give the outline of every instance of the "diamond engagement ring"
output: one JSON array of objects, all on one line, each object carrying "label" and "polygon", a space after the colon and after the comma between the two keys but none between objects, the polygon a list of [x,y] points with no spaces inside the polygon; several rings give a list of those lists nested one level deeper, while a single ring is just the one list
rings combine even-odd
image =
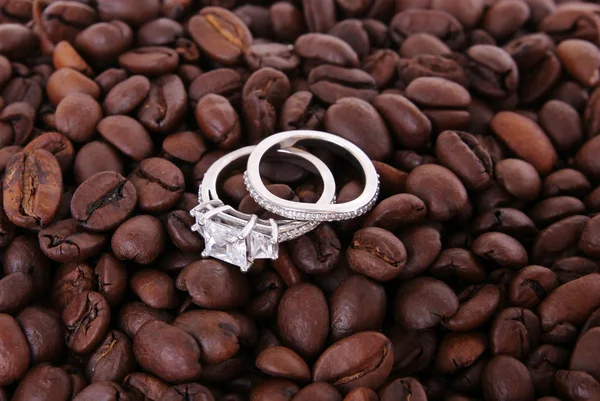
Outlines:
[{"label": "diamond engagement ring", "polygon": [[[362,150],[352,143],[338,136],[318,131],[304,130],[298,130],[279,133],[268,137],[258,144],[249,157],[244,178],[246,186],[252,198],[263,208],[273,213],[289,219],[317,222],[347,220],[364,214],[374,206],[379,193],[379,177],[371,160]],[[354,200],[340,204],[318,203],[310,204],[285,200],[269,192],[260,177],[259,167],[263,157],[278,149],[291,147],[299,144],[313,146],[324,146],[348,159],[362,172],[364,185],[363,192]]]},{"label": "diamond engagement ring", "polygon": [[[254,150],[256,146],[248,146],[227,154],[212,164],[205,174],[199,190],[198,200],[200,204],[190,211],[196,222],[191,229],[203,236],[205,243],[203,256],[215,258],[240,267],[243,271],[247,271],[256,259],[274,259],[278,257],[279,243],[296,238],[318,227],[319,221],[312,222],[288,220],[261,219],[257,216],[240,212],[222,202],[217,194],[217,186],[220,176],[223,171],[234,167]],[[330,204],[335,201],[335,181],[329,168],[317,157],[303,150],[291,147],[278,150],[274,159],[298,165],[320,175],[323,181],[323,192],[316,204]]]}]

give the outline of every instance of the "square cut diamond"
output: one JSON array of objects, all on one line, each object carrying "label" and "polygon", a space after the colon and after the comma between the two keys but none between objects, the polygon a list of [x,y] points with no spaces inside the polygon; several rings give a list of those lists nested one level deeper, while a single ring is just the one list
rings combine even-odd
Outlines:
[{"label": "square cut diamond", "polygon": [[249,236],[250,254],[250,259],[277,259],[279,248],[279,244],[271,244],[271,237],[261,233],[253,231]]},{"label": "square cut diamond", "polygon": [[231,227],[208,219],[205,223],[200,232],[205,240],[205,249],[204,254],[232,264],[238,266],[243,269],[247,269],[249,265],[246,240],[236,238],[240,230]]}]

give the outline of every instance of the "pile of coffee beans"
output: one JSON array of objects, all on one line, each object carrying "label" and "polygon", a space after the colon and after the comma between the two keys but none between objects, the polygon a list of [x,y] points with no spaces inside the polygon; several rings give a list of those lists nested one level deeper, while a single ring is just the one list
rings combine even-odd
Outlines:
[{"label": "pile of coffee beans", "polygon": [[[600,401],[600,28],[600,5],[597,1],[545,0],[0,0],[0,172],[2,180],[0,223],[0,401],[245,401]],[[202,257],[203,238],[190,230],[198,186],[211,163],[233,149],[252,144],[276,132],[296,129],[320,129],[350,140],[368,153],[381,177],[382,194],[376,207],[364,217],[341,223],[323,224],[312,233],[282,245],[279,260],[258,262],[247,275],[231,265]],[[285,198],[313,203],[323,189],[320,179],[292,164],[270,161],[260,168],[270,191]],[[220,185],[223,200],[244,212],[265,214],[246,192],[241,165],[230,170]],[[339,203],[352,199],[362,190],[360,176],[338,156],[316,148],[336,176]]]}]

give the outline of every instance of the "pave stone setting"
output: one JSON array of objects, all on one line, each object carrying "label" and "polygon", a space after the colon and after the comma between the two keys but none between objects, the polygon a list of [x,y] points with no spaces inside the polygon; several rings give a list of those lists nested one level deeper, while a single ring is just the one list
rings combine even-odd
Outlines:
[{"label": "pave stone setting", "polygon": [[235,227],[217,218],[203,220],[203,213],[194,210],[190,213],[196,218],[196,224],[192,226],[192,231],[196,231],[204,238],[205,244],[205,248],[202,254],[205,257],[212,257],[239,267],[246,273],[252,265],[254,260],[259,259],[277,259],[279,255],[279,244],[273,240],[270,236],[253,230],[248,235],[243,238],[239,236],[244,227]]}]

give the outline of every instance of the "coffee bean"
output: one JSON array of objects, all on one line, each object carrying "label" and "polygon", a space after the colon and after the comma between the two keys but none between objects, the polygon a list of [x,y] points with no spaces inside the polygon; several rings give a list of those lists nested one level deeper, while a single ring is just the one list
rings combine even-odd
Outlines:
[{"label": "coffee bean", "polygon": [[118,227],[113,236],[111,242],[111,247],[116,257],[122,260],[131,260],[137,263],[144,264],[149,264],[155,261],[162,252],[164,248],[165,238],[164,228],[158,219],[148,215],[139,215],[126,221]]},{"label": "coffee bean", "polygon": [[74,93],[65,97],[58,105],[56,112],[56,121],[57,129],[71,140],[77,142],[86,142],[93,138],[96,127],[102,118],[102,111],[97,101],[87,94],[81,93]]},{"label": "coffee bean", "polygon": [[460,303],[457,312],[453,315],[444,319],[442,323],[446,328],[455,331],[464,331],[473,330],[480,327],[489,320],[499,306],[501,299],[501,292],[499,287],[491,284],[483,285],[472,285],[465,288],[457,297]]},{"label": "coffee bean", "polygon": [[294,261],[299,269],[308,274],[321,274],[330,271],[337,266],[339,260],[341,244],[334,230],[329,225],[323,224],[310,234],[301,237],[290,242],[290,246]]},{"label": "coffee bean", "polygon": [[524,365],[516,359],[505,355],[499,355],[492,359],[485,368],[482,377],[482,386],[486,399],[495,401],[506,400],[521,400],[526,401],[535,399],[533,384],[529,373]]},{"label": "coffee bean", "polygon": [[120,114],[124,115],[128,114],[139,107],[149,93],[151,88],[150,81],[145,77],[141,75],[135,75],[115,85],[106,95],[106,97],[103,103],[103,108],[108,115],[116,115]]},{"label": "coffee bean", "polygon": [[554,393],[554,387],[555,375],[558,370],[568,367],[569,352],[565,349],[554,345],[545,344],[538,347],[530,354],[526,364],[531,375],[536,392],[542,394]]},{"label": "coffee bean", "polygon": [[439,347],[435,362],[436,369],[443,373],[454,373],[459,370],[471,366],[483,353],[487,347],[487,338],[483,333],[477,332],[467,332],[463,333],[448,333],[442,340]]},{"label": "coffee bean", "polygon": [[160,77],[152,81],[150,91],[144,102],[141,105],[138,111],[138,116],[139,120],[147,129],[153,133],[166,134],[170,133],[177,128],[182,121],[187,110],[187,94],[182,81],[177,75],[169,74]]},{"label": "coffee bean", "polygon": [[111,253],[106,252],[101,255],[96,264],[94,271],[98,279],[98,292],[105,297],[109,305],[114,306],[120,303],[123,299],[127,286],[127,271],[125,266]]},{"label": "coffee bean", "polygon": [[73,399],[77,401],[90,401],[100,399],[111,401],[129,401],[130,399],[127,393],[117,383],[106,381],[91,384],[79,392]]},{"label": "coffee bean", "polygon": [[534,122],[527,118],[512,112],[501,112],[495,115],[490,125],[495,134],[516,154],[535,167],[536,170],[542,175],[546,175],[551,172],[554,164],[557,158],[556,152],[548,138],[539,126]]},{"label": "coffee bean", "polygon": [[201,350],[193,338],[180,328],[158,321],[149,321],[140,328],[133,339],[133,352],[138,363],[146,370],[169,382],[186,382],[197,380],[202,372],[202,368],[199,362]]},{"label": "coffee bean", "polygon": [[54,72],[48,79],[46,91],[49,98],[53,105],[57,106],[64,99],[69,95],[78,93],[88,95],[95,99],[99,98],[100,94],[100,88],[94,81],[77,71],[70,68],[63,68]]},{"label": "coffee bean", "polygon": [[[388,158],[391,150],[391,138],[384,122],[375,109],[365,101],[358,99],[340,99],[334,105],[330,106],[325,115],[325,127],[328,132],[338,135],[352,142],[363,149],[369,157],[375,160],[384,160]],[[367,128],[372,134],[368,140],[361,133]]]},{"label": "coffee bean", "polygon": [[[550,100],[539,110],[539,123],[553,143],[558,152],[569,153],[576,147],[581,144],[583,136],[581,119],[575,109],[570,105],[559,100]],[[569,128],[565,131],[565,122]]]},{"label": "coffee bean", "polygon": [[356,272],[364,274],[369,277],[379,281],[388,281],[398,276],[402,270],[407,260],[407,254],[403,243],[390,232],[380,228],[373,227],[371,228],[365,228],[355,233],[350,247],[347,252],[348,265]]},{"label": "coffee bean", "polygon": [[304,129],[318,129],[322,128],[325,109],[320,106],[312,93],[305,91],[300,91],[291,95],[284,104],[281,111],[279,123],[279,128],[283,130]]},{"label": "coffee bean", "polygon": [[264,373],[270,376],[288,378],[300,382],[306,382],[310,381],[311,376],[309,368],[301,357],[289,348],[278,346],[268,348],[259,354],[256,358],[256,366]]},{"label": "coffee bean", "polygon": [[154,320],[169,323],[173,320],[173,315],[169,312],[165,310],[154,309],[141,302],[135,302],[127,303],[121,307],[119,314],[119,327],[132,339],[138,331],[146,322]]},{"label": "coffee bean", "polygon": [[159,46],[147,46],[145,47],[140,47],[122,54],[119,57],[119,65],[130,73],[151,76],[158,76],[172,72],[176,69],[179,62],[179,56],[177,52],[169,47]]},{"label": "coffee bean", "polygon": [[493,99],[499,99],[506,98],[516,91],[520,82],[518,69],[514,61],[506,51],[497,47],[490,45],[477,45],[470,47],[467,51],[468,60],[467,69],[468,74],[475,89],[483,95]]},{"label": "coffee bean", "polygon": [[431,4],[432,8],[437,10],[444,11],[452,15],[466,28],[471,28],[475,26],[483,14],[484,10],[485,2],[480,0],[470,0],[465,3],[456,3],[450,0],[433,0]]},{"label": "coffee bean", "polygon": [[587,216],[576,215],[561,220],[551,225],[540,232],[535,241],[532,250],[532,258],[535,263],[543,265],[547,265],[561,258],[565,257],[574,256],[577,251],[577,246],[585,226],[589,220]]},{"label": "coffee bean", "polygon": [[[118,115],[106,117],[99,122],[97,129],[101,136],[125,155],[136,161],[141,161],[150,156],[153,152],[153,145],[150,136],[144,127],[137,121],[127,116]],[[129,135],[123,135],[122,132],[127,132]]]},{"label": "coffee bean", "polygon": [[220,149],[229,149],[237,145],[241,138],[241,125],[239,117],[237,113],[228,100],[220,95],[209,94],[202,97],[198,102],[196,106],[195,113],[196,120],[203,134],[209,141],[215,143]]},{"label": "coffee bean", "polygon": [[164,392],[160,398],[163,401],[181,401],[185,400],[196,401],[202,401],[204,400],[211,401],[215,399],[209,389],[196,383],[190,383],[188,384],[182,384],[171,387]]},{"label": "coffee bean", "polygon": [[530,213],[532,218],[539,227],[544,227],[567,217],[580,214],[585,211],[585,205],[578,199],[572,197],[562,196],[557,197],[553,197],[540,202],[533,207]]},{"label": "coffee bean", "polygon": [[366,101],[370,101],[377,95],[376,84],[372,76],[361,70],[353,68],[344,68],[332,65],[323,65],[313,69],[308,76],[308,83],[310,91],[325,103],[331,104],[336,103],[340,100],[347,97],[355,97]]},{"label": "coffee bean", "polygon": [[201,49],[213,60],[226,65],[234,65],[241,61],[243,55],[250,46],[253,40],[252,35],[244,23],[234,14],[227,10],[220,7],[204,7],[199,14],[191,18],[188,24],[188,28],[191,36]]},{"label": "coffee bean", "polygon": [[400,288],[396,297],[394,312],[395,320],[409,329],[420,330],[435,327],[442,319],[454,315],[458,308],[458,301],[453,291],[441,281],[432,278],[420,277],[407,282]]},{"label": "coffee bean", "polygon": [[167,136],[162,143],[162,153],[163,157],[169,160],[178,162],[193,163],[197,163],[206,151],[206,146],[201,136],[197,132],[187,131],[183,131]]},{"label": "coffee bean", "polygon": [[124,389],[130,393],[137,394],[152,399],[152,398],[157,399],[169,389],[169,385],[162,380],[154,376],[143,373],[135,372],[126,376],[122,384]]},{"label": "coffee bean", "polygon": [[[317,399],[325,401],[341,401],[342,398],[338,391],[331,385],[323,382],[316,382],[308,385],[300,390],[294,397],[295,400],[300,401],[307,401]],[[363,386],[361,389],[365,389]],[[368,390],[372,392],[369,388]]]},{"label": "coffee bean", "polygon": [[30,370],[20,382],[16,389],[12,399],[19,401],[34,399],[42,394],[51,394],[56,400],[69,399],[72,395],[72,386],[71,379],[66,371],[60,368],[47,365],[38,365]]},{"label": "coffee bean", "polygon": [[65,263],[82,261],[101,252],[107,241],[106,235],[98,233],[89,233],[84,231],[77,223],[74,219],[67,219],[58,221],[43,229],[39,232],[38,236],[40,247],[46,256],[55,261]]},{"label": "coffee bean", "polygon": [[111,314],[110,307],[102,295],[91,291],[86,291],[75,296],[67,307],[63,310],[62,317],[67,330],[66,343],[69,348],[78,353],[87,353],[96,347],[102,340],[108,329]]},{"label": "coffee bean", "polygon": [[378,393],[380,400],[384,401],[399,400],[406,401],[410,400],[421,401],[426,401],[427,396],[423,387],[416,379],[410,378],[405,378],[403,379],[397,379],[383,387]]},{"label": "coffee bean", "polygon": [[129,175],[128,180],[133,184],[138,195],[138,206],[142,211],[153,212],[165,211],[173,207],[180,199],[184,189],[184,181],[183,172],[172,163],[163,158],[150,158],[142,161],[134,171]]},{"label": "coffee bean", "polygon": [[6,144],[24,145],[31,135],[33,130],[33,125],[35,117],[35,111],[29,103],[23,102],[16,102],[7,105],[5,108],[0,111],[0,122],[2,122],[6,128],[5,140]]},{"label": "coffee bean", "polygon": [[416,10],[405,10],[395,15],[390,24],[390,33],[395,41],[401,43],[410,35],[416,33],[429,33],[439,38],[447,44],[453,50],[460,48],[464,43],[466,39],[462,25],[451,15],[447,13],[435,10]]},{"label": "coffee bean", "polygon": [[575,280],[588,274],[600,272],[600,267],[593,261],[584,257],[573,256],[560,259],[553,263],[551,269],[556,273],[559,283],[563,284],[567,282]]},{"label": "coffee bean", "polygon": [[304,17],[307,27],[310,32],[320,32],[322,33],[329,32],[335,23],[335,5],[334,0],[316,1],[318,0],[302,0],[302,7],[304,11]]},{"label": "coffee bean", "polygon": [[375,401],[379,400],[377,394],[372,390],[366,387],[357,387],[346,395],[343,401]]},{"label": "coffee bean", "polygon": [[600,300],[596,299],[597,286],[600,275],[593,273],[569,282],[558,287],[540,304],[539,311],[539,315],[544,331],[548,331],[559,324],[571,323],[572,324],[581,324],[591,312],[599,307]]},{"label": "coffee bean", "polygon": [[273,68],[285,72],[294,72],[300,64],[300,58],[294,54],[290,47],[276,43],[266,43],[264,44],[253,44],[245,54],[245,59],[251,69],[256,70],[265,67]]},{"label": "coffee bean", "polygon": [[[387,299],[383,287],[379,284],[371,281],[361,276],[352,276],[347,279],[336,289],[331,298],[331,336],[334,341],[362,331],[371,330],[378,330],[381,328],[385,315]],[[368,306],[361,304],[363,299],[370,299],[371,301]],[[357,315],[355,311],[361,311]]]},{"label": "coffee bean", "polygon": [[555,381],[558,394],[567,399],[575,399],[580,398],[579,395],[581,392],[592,397],[596,397],[600,395],[600,385],[592,376],[585,372],[577,371],[559,370],[556,374]]},{"label": "coffee bean", "polygon": [[410,101],[403,96],[390,94],[382,94],[374,97],[373,104],[389,125],[396,139],[404,146],[409,149],[419,150],[424,148],[429,144],[431,132],[431,123],[427,117]]},{"label": "coffee bean", "polygon": [[10,160],[5,172],[5,183],[3,195],[4,210],[11,222],[18,226],[31,228],[47,226],[54,218],[58,211],[61,199],[63,182],[60,167],[55,157],[49,152],[43,149],[37,149],[30,153],[17,153]]},{"label": "coffee bean", "polygon": [[247,281],[240,271],[232,266],[213,260],[200,260],[190,264],[183,269],[177,278],[176,283],[177,288],[182,291],[187,291],[195,304],[205,308],[218,309],[230,309],[245,305],[249,296],[249,287]]},{"label": "coffee bean", "polygon": [[71,201],[71,212],[73,217],[82,226],[93,231],[108,231],[117,227],[128,218],[135,208],[137,201],[137,194],[134,185],[116,172],[102,172],[91,177],[83,183],[75,192]]},{"label": "coffee bean", "polygon": [[299,37],[294,44],[294,51],[304,62],[314,68],[322,64],[329,64],[344,67],[354,68],[358,67],[359,59],[358,55],[350,45],[344,41],[330,34],[329,35],[318,33],[308,33]]},{"label": "coffee bean", "polygon": [[439,55],[447,55],[451,54],[450,48],[438,38],[428,33],[414,33],[409,36],[403,41],[399,51],[402,56],[409,58],[424,54]]},{"label": "coffee bean", "polygon": [[527,4],[515,0],[511,0],[506,2],[495,4],[491,7],[487,11],[483,20],[483,28],[494,37],[499,39],[509,37],[519,30],[529,19],[531,12]]},{"label": "coffee bean", "polygon": [[86,374],[91,383],[107,381],[121,382],[129,373],[133,372],[135,365],[135,361],[133,353],[131,340],[124,333],[114,330],[110,330],[107,334],[98,347],[94,350],[90,356],[86,366]]},{"label": "coffee bean", "polygon": [[466,207],[468,200],[465,188],[458,178],[449,170],[443,167],[434,165],[425,165],[415,168],[409,175],[406,182],[406,191],[422,199],[427,208],[428,216],[432,219],[440,221],[445,221],[453,218]]},{"label": "coffee bean", "polygon": [[109,93],[111,89],[121,82],[127,79],[128,73],[124,69],[110,68],[99,74],[95,79],[95,81],[100,87],[105,94]]},{"label": "coffee bean", "polygon": [[110,20],[107,22],[101,22],[88,26],[77,35],[73,44],[77,50],[93,64],[103,66],[116,62],[120,54],[128,49],[132,46],[134,38],[133,32],[130,26],[121,20]]},{"label": "coffee bean", "polygon": [[[313,367],[313,380],[328,382],[341,392],[346,393],[358,387],[379,388],[391,371],[393,362],[393,350],[391,341],[381,333],[369,331],[364,331],[338,341],[333,344],[323,352]],[[366,343],[370,346],[365,347]]]},{"label": "coffee bean", "polygon": [[[490,334],[490,349],[493,355],[497,355],[501,354],[508,355],[518,359],[522,359],[529,354],[532,349],[536,347],[540,334],[541,329],[539,319],[529,309],[515,308],[506,308],[492,322]],[[519,338],[519,342],[514,341],[515,336]]]},{"label": "coffee bean", "polygon": [[265,400],[288,401],[299,391],[299,387],[294,382],[284,379],[274,379],[270,380],[267,380],[253,388],[249,396],[249,400],[254,401]]},{"label": "coffee bean", "polygon": [[[329,312],[326,300],[321,290],[316,286],[306,283],[301,283],[291,287],[285,291],[278,310],[277,325],[283,341],[285,343],[303,357],[313,359],[323,350],[329,329]],[[310,308],[304,308],[299,305],[310,305]]]},{"label": "coffee bean", "polygon": [[98,141],[92,141],[83,146],[76,155],[74,165],[74,176],[76,184],[80,184],[98,173],[106,171],[111,171],[122,175],[124,172],[124,165],[116,149],[107,143]]}]

